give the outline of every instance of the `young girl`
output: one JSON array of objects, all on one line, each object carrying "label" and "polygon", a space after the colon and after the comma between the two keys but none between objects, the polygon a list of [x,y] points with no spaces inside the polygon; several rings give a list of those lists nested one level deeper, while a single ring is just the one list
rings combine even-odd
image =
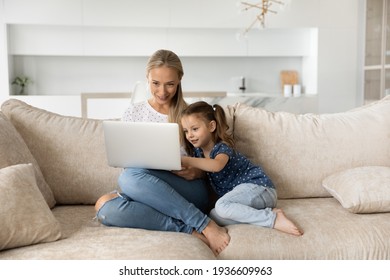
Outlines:
[{"label": "young girl", "polygon": [[181,114],[181,125],[186,139],[185,143],[188,154],[195,157],[182,156],[182,165],[198,168],[207,172],[209,180],[219,199],[218,199],[212,212],[212,218],[222,225],[237,223],[247,223],[275,229],[298,236],[303,234],[285,215],[281,209],[275,208],[277,200],[276,190],[271,180],[260,167],[253,164],[245,157],[233,149],[233,139],[227,132],[228,127],[223,108],[218,105],[212,106],[205,102],[201,101],[189,105]]}]

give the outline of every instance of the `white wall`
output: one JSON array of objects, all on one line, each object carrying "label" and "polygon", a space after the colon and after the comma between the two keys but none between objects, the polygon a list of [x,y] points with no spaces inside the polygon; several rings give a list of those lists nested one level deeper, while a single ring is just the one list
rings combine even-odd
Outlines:
[{"label": "white wall", "polygon": [[[257,91],[266,90],[272,92],[277,90],[278,71],[283,67],[296,67],[305,78],[302,82],[309,88],[314,88],[318,91],[320,112],[333,112],[342,111],[360,105],[361,101],[357,93],[361,84],[358,80],[359,74],[358,56],[359,20],[359,9],[363,1],[349,0],[292,0],[288,8],[278,15],[266,17],[268,30],[316,28],[315,35],[318,40],[318,51],[298,60],[295,56],[288,57],[282,64],[278,59],[270,63],[274,49],[268,50],[268,55],[255,58],[248,52],[255,51],[263,51],[264,41],[256,41],[254,34],[250,42],[233,49],[231,41],[225,42],[217,48],[213,49],[214,45],[190,40],[194,36],[185,36],[190,31],[198,32],[203,29],[208,35],[213,29],[223,31],[216,34],[226,39],[226,32],[234,32],[240,28],[245,28],[252,18],[237,14],[236,0],[172,0],[162,1],[154,0],[144,1],[122,0],[1,0],[1,18],[0,37],[6,38],[4,24],[29,24],[57,26],[65,26],[69,32],[80,26],[105,30],[108,36],[115,40],[119,38],[116,32],[131,27],[137,30],[145,28],[150,31],[154,28],[165,28],[165,33],[160,37],[159,47],[171,46],[180,50],[189,50],[190,54],[183,56],[186,69],[185,80],[189,90],[203,89],[203,84],[210,87],[206,90],[215,89],[222,90],[222,85],[226,86],[227,78],[236,74],[235,69],[240,69],[243,75],[248,75],[249,84]],[[117,62],[118,69],[127,69],[126,63],[134,65],[140,72],[128,69],[133,79],[144,76],[144,70],[145,52],[151,53],[157,46],[151,43],[138,47],[144,52],[127,62]],[[70,32],[69,36],[81,36],[79,40],[57,41],[58,50],[63,47],[73,49],[76,53],[80,50],[85,51],[85,33],[78,34]],[[132,79],[117,79],[113,76],[110,84],[105,84],[106,88],[120,91],[132,83]],[[8,97],[9,87],[6,81],[10,79],[3,71],[8,71],[2,62],[0,99]],[[34,64],[33,57],[22,63],[30,64],[30,69],[55,62],[48,59]],[[85,79],[77,90],[81,91],[85,90],[92,91],[99,84],[96,80],[89,84],[89,88],[85,89]],[[94,70],[105,78],[116,69],[110,66],[106,69]],[[102,45],[97,42],[94,49],[99,56],[104,56],[105,48],[110,45]],[[0,47],[0,58],[6,61],[7,49],[2,39]],[[201,53],[194,57],[191,52],[198,48],[208,51],[216,58]],[[89,75],[91,66],[101,63],[96,61],[89,66],[76,64],[76,72],[84,67]],[[119,54],[128,50],[120,44],[111,44]],[[291,40],[287,40],[282,46],[287,49],[291,44]],[[182,31],[182,41],[176,41],[177,35]],[[212,71],[216,64],[224,65],[216,71]],[[230,53],[217,57],[227,48]],[[317,54],[318,68],[312,69],[316,64],[315,58]],[[16,56],[15,71],[17,73],[18,58]],[[59,75],[48,80],[60,79]],[[92,62],[95,58],[83,58]],[[38,92],[40,81],[34,90]],[[19,44],[14,50],[24,46]],[[52,89],[52,85],[42,87]],[[249,36],[258,31],[254,29]],[[202,38],[201,31],[197,38]],[[232,56],[224,61],[226,56]],[[73,60],[72,55],[68,59]],[[70,76],[62,78],[74,78]]]}]

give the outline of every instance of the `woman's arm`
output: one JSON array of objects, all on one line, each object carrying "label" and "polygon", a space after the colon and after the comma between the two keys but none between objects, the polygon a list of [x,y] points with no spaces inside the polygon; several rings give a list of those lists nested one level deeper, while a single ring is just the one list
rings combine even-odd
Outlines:
[{"label": "woman's arm", "polygon": [[214,159],[208,158],[199,158],[184,156],[182,158],[182,164],[185,168],[185,166],[189,166],[197,168],[203,170],[207,172],[218,172],[222,170],[226,165],[229,159],[229,155],[225,154],[222,153],[217,155]]}]

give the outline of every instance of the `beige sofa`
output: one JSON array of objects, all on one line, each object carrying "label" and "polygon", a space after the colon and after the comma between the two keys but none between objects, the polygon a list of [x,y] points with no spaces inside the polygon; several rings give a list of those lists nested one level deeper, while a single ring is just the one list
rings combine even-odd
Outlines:
[{"label": "beige sofa", "polygon": [[[256,163],[261,164],[276,184],[279,198],[278,205],[305,232],[302,237],[296,237],[270,229],[243,224],[228,226],[232,243],[216,258],[226,259],[390,259],[390,97],[378,102],[343,113],[316,115],[312,114],[298,115],[282,112],[272,112],[239,104],[226,108],[238,149]],[[0,217],[2,224],[0,235],[0,259],[215,259],[214,255],[202,241],[188,234],[123,228],[106,227],[94,220],[94,203],[100,195],[116,189],[116,180],[120,170],[107,166],[105,155],[101,121],[62,116],[30,106],[20,101],[10,99],[2,104],[0,115]]]}]

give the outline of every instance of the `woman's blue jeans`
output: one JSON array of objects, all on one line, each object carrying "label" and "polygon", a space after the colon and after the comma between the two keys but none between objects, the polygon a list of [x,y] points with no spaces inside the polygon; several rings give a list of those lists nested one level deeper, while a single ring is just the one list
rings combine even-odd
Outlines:
[{"label": "woman's blue jeans", "polygon": [[200,179],[189,181],[168,171],[133,168],[126,168],[119,177],[118,182],[121,191],[120,196],[114,198],[106,202],[97,212],[97,217],[101,223],[109,226],[113,226],[154,230],[168,231],[192,233],[194,229],[199,232],[202,232],[210,220],[206,214],[208,203],[208,189],[205,181]]},{"label": "woman's blue jeans", "polygon": [[276,216],[276,214],[272,211],[275,206],[276,208],[277,198],[276,189],[268,187],[260,186],[255,184],[245,183],[237,186],[232,190],[217,200],[215,208],[211,210],[210,217],[219,225],[223,226],[240,223],[245,223],[257,225],[270,228],[273,228]]}]

